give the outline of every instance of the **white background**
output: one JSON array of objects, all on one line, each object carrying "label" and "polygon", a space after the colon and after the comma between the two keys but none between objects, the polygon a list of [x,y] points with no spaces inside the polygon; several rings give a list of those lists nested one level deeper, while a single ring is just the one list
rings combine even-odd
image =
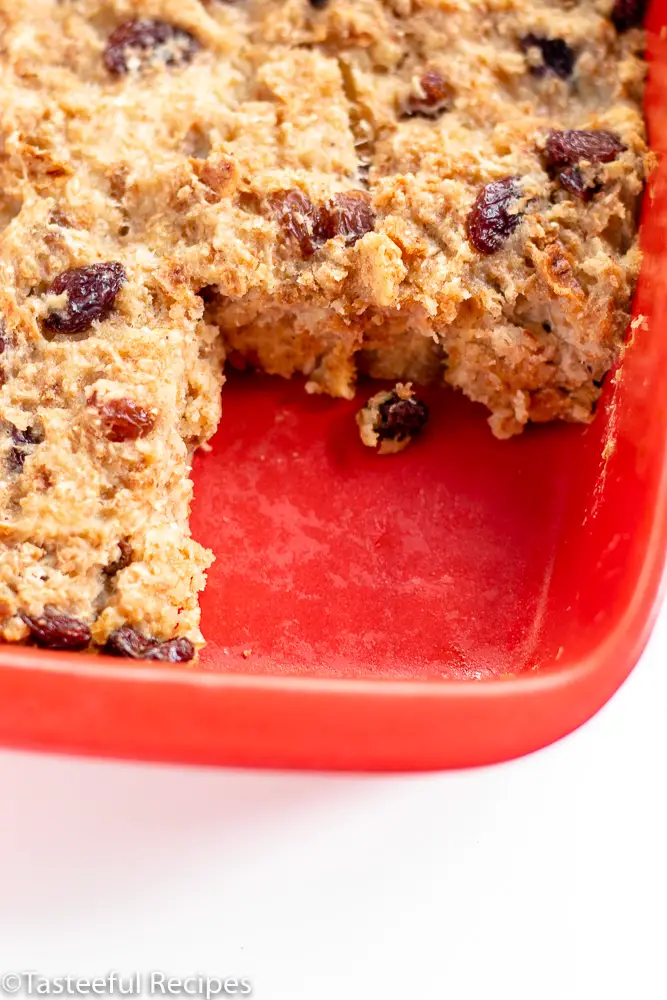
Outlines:
[{"label": "white background", "polygon": [[667,998],[667,612],[663,614],[645,657],[616,697],[593,721],[558,745],[511,764],[471,772],[384,778],[213,771],[107,763],[0,752],[0,971],[34,969],[47,974],[101,975],[111,969],[251,977],[256,1000],[591,1000]]}]

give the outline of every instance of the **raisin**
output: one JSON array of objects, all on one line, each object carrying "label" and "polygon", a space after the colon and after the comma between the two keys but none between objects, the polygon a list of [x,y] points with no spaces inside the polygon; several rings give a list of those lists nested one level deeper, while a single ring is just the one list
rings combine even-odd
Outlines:
[{"label": "raisin", "polygon": [[328,4],[330,0],[309,0],[310,6],[318,10],[324,9]]},{"label": "raisin", "polygon": [[8,472],[13,473],[20,473],[23,469],[27,454],[23,449],[13,447],[8,450],[6,458]]},{"label": "raisin", "polygon": [[24,431],[12,426],[11,435],[13,446],[9,450],[7,454],[7,460],[10,472],[18,472],[22,471],[28,452],[29,447],[42,442],[43,436],[41,432],[35,428],[29,427]]},{"label": "raisin", "polygon": [[316,208],[306,194],[297,188],[277,192],[270,196],[269,201],[275,217],[280,227],[289,240],[297,244],[303,257],[307,258],[311,256],[323,245],[327,238],[322,226],[321,212]]},{"label": "raisin", "polygon": [[550,70],[561,79],[567,80],[572,74],[576,58],[575,52],[566,41],[560,38],[549,38],[530,33],[521,39],[520,43],[524,52],[528,53],[532,49],[538,50],[543,64],[530,66],[530,72],[537,76],[543,76]]},{"label": "raisin", "polygon": [[416,437],[421,431],[429,419],[429,409],[424,402],[413,396],[409,398],[402,398],[394,389],[388,399],[378,406],[378,418],[375,424],[374,429],[380,441],[388,439],[397,440]]},{"label": "raisin", "polygon": [[575,165],[584,160],[594,163],[607,163],[612,161],[627,148],[615,133],[604,130],[551,130],[548,136],[545,149],[548,167],[556,169]]},{"label": "raisin", "polygon": [[12,430],[12,439],[15,444],[20,446],[27,445],[32,445],[40,443],[43,439],[41,432],[33,427],[29,427],[23,431],[15,427]]},{"label": "raisin", "polygon": [[150,433],[155,424],[155,416],[130,398],[119,398],[110,400],[97,406],[101,417],[104,435],[112,442],[122,442],[143,437]]},{"label": "raisin", "polygon": [[492,254],[498,251],[519,225],[522,217],[520,213],[511,214],[510,210],[511,204],[522,194],[518,177],[506,177],[492,182],[481,189],[467,218],[467,232],[469,240],[475,249],[484,254]]},{"label": "raisin", "polygon": [[43,648],[58,650],[80,651],[86,648],[91,642],[91,633],[87,624],[79,619],[46,606],[41,616],[33,616],[22,614],[21,617],[30,630],[31,638],[35,644]]},{"label": "raisin", "polygon": [[104,62],[108,71],[114,75],[119,76],[128,72],[133,61],[138,62],[139,68],[144,68],[154,61],[171,66],[183,66],[190,62],[200,47],[197,39],[188,31],[163,20],[147,18],[127,21],[117,27],[109,37],[104,53]]},{"label": "raisin", "polygon": [[186,638],[182,637],[161,642],[155,639],[146,637],[130,626],[123,626],[109,635],[104,651],[108,654],[118,657],[153,660],[168,662],[185,662],[191,660],[194,656],[194,645]]},{"label": "raisin", "polygon": [[452,89],[445,79],[436,70],[429,70],[419,79],[420,94],[413,93],[408,98],[405,104],[404,113],[406,117],[420,116],[425,117],[437,117],[451,107],[453,95]]},{"label": "raisin", "polygon": [[545,149],[547,166],[553,175],[557,175],[560,185],[582,200],[588,201],[602,188],[599,183],[587,181],[577,165],[580,161],[587,161],[593,164],[612,162],[626,147],[615,133],[603,130],[590,131],[582,130],[568,130],[558,131],[552,130],[548,136]]},{"label": "raisin", "polygon": [[561,185],[577,197],[584,201],[590,201],[594,195],[601,189],[599,184],[588,185],[582,174],[580,169],[576,166],[571,166],[561,171],[558,178]]},{"label": "raisin", "polygon": [[634,27],[640,27],[643,22],[647,5],[647,0],[615,0],[611,15],[611,19],[618,32],[621,33]]},{"label": "raisin", "polygon": [[142,658],[154,642],[129,626],[123,626],[110,634],[103,650],[110,655],[131,658]]},{"label": "raisin", "polygon": [[195,654],[195,650],[193,645],[190,640],[184,637],[177,638],[158,643],[148,651],[144,658],[150,660],[154,660],[173,663],[178,662],[186,662],[192,660]]},{"label": "raisin", "polygon": [[121,539],[118,543],[119,552],[120,554],[118,559],[110,563],[105,567],[104,572],[109,576],[114,576],[131,564],[132,560],[132,546],[127,540]]},{"label": "raisin", "polygon": [[375,214],[367,193],[363,191],[352,191],[337,194],[326,203],[322,210],[322,223],[327,240],[340,235],[344,237],[346,245],[353,245],[364,235],[373,230],[375,223]]},{"label": "raisin", "polygon": [[59,295],[66,293],[68,299],[63,306],[56,309],[47,316],[44,323],[47,328],[59,333],[71,334],[84,332],[89,329],[96,320],[104,319],[112,310],[117,293],[126,279],[124,267],[118,261],[88,265],[71,269],[62,273],[55,278],[48,290],[48,294]]}]

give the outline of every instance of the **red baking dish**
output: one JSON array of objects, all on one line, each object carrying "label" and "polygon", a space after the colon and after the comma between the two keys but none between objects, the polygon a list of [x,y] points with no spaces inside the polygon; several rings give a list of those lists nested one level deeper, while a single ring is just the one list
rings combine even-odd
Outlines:
[{"label": "red baking dish", "polygon": [[[128,758],[215,764],[360,770],[431,769],[483,764],[516,756],[550,743],[584,722],[610,697],[638,660],[655,615],[667,537],[667,341],[661,326],[667,310],[667,167],[662,163],[643,206],[644,262],[625,357],[607,384],[597,420],[590,427],[556,426],[536,428],[508,443],[492,439],[482,409],[448,391],[426,393],[433,415],[428,432],[402,455],[379,458],[360,445],[354,422],[356,404],[305,395],[302,386],[259,375],[235,377],[225,389],[225,414],[211,453],[196,456],[193,532],[218,555],[203,600],[203,628],[210,642],[196,668],[156,666],[0,646],[0,742],[7,746]],[[667,142],[667,42],[658,37],[667,6],[660,3],[651,10],[648,53],[652,69],[646,103],[652,146],[659,154]]]}]

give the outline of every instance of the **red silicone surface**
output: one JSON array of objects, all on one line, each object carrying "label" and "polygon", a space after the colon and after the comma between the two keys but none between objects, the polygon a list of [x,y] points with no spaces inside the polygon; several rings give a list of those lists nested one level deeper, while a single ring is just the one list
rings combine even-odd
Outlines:
[{"label": "red silicone surface", "polygon": [[[661,328],[667,305],[667,199],[664,165],[654,178],[644,209],[643,243],[646,255],[624,362],[607,384],[597,421],[588,428],[561,426],[534,428],[518,439],[499,443],[489,434],[483,410],[449,391],[427,392],[433,418],[424,437],[399,456],[378,457],[361,446],[353,419],[357,404],[307,396],[300,385],[258,375],[235,376],[224,390],[225,413],[211,453],[196,457],[193,533],[218,555],[203,600],[203,629],[210,642],[196,668],[167,667],[0,647],[0,739],[5,745],[124,757],[222,764],[360,769],[442,768],[490,762],[525,753],[562,736],[591,716],[627,676],[643,648],[654,616],[667,539],[667,340]],[[651,13],[648,51],[652,69],[646,104],[652,145],[659,153],[667,141],[667,44],[657,35],[667,4],[657,4]]]}]

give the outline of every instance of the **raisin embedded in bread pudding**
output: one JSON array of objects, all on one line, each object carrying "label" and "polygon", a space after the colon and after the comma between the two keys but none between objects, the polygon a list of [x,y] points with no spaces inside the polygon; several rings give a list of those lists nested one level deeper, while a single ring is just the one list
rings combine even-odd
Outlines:
[{"label": "raisin embedded in bread pudding", "polygon": [[193,659],[195,652],[194,646],[186,637],[180,637],[161,642],[143,635],[127,625],[110,634],[104,651],[110,655],[120,657],[168,662],[186,662]]},{"label": "raisin embedded in bread pudding", "polygon": [[113,308],[117,294],[126,279],[125,269],[122,264],[115,262],[94,264],[70,269],[57,276],[48,289],[47,294],[53,296],[66,295],[65,304],[52,308],[45,318],[44,325],[53,332],[69,334],[84,332],[90,328],[94,322],[105,318]]},{"label": "raisin embedded in bread pudding", "polygon": [[596,183],[589,185],[578,166],[571,166],[563,170],[558,173],[558,179],[560,186],[568,191],[572,194],[584,201],[590,201],[593,197],[600,189],[600,185]]},{"label": "raisin embedded in bread pudding", "polygon": [[633,28],[640,27],[643,21],[645,15],[647,4],[647,0],[615,0],[611,15],[611,19],[618,32],[621,33]]},{"label": "raisin embedded in bread pudding", "polygon": [[307,258],[311,256],[322,246],[326,239],[319,210],[303,192],[298,189],[275,192],[269,198],[269,203],[283,235],[298,248],[302,257]]},{"label": "raisin embedded in bread pudding", "polygon": [[170,66],[185,65],[191,61],[199,48],[199,42],[192,34],[182,28],[161,20],[148,18],[127,21],[118,26],[109,37],[104,53],[104,63],[111,74],[118,76],[125,74],[132,68],[142,68],[152,63],[160,63]]},{"label": "raisin embedded in bread pudding", "polygon": [[591,165],[612,163],[627,148],[616,133],[605,130],[551,130],[547,138],[545,149],[546,164],[551,173],[556,176],[561,186],[583,201],[589,201],[601,188],[598,176],[586,179],[579,164],[584,163]]},{"label": "raisin embedded in bread pudding", "polygon": [[153,429],[155,422],[155,416],[131,399],[121,398],[110,400],[98,405],[104,435],[111,441],[118,442],[133,440],[146,436]]},{"label": "raisin embedded in bread pudding", "polygon": [[15,427],[11,427],[11,437],[12,445],[7,454],[8,471],[13,472],[21,472],[28,454],[32,450],[31,446],[38,444],[43,440],[43,436],[42,432],[35,428],[29,427],[25,430],[21,430]]},{"label": "raisin embedded in bread pudding", "polygon": [[594,163],[608,163],[614,160],[627,148],[616,133],[606,130],[551,130],[548,136],[545,149],[548,167],[559,168],[576,164],[584,160]]},{"label": "raisin embedded in bread pudding", "polygon": [[562,80],[567,80],[572,74],[576,58],[576,54],[569,44],[562,38],[550,38],[538,35],[534,33],[529,33],[521,39],[521,47],[528,55],[539,54],[539,60],[531,64],[531,72],[537,76],[544,76],[549,70]]},{"label": "raisin embedded in bread pudding", "polygon": [[521,194],[519,179],[515,177],[506,177],[488,184],[480,191],[468,216],[467,223],[468,238],[475,249],[484,254],[493,254],[499,251],[521,222],[521,215],[516,209],[517,200]]},{"label": "raisin embedded in bread pudding", "polygon": [[320,211],[320,216],[322,228],[329,240],[338,236],[344,236],[345,244],[352,247],[363,235],[373,230],[376,218],[368,194],[363,191],[351,191],[335,195]]},{"label": "raisin embedded in bread pudding", "polygon": [[29,630],[32,641],[37,645],[43,648],[56,650],[79,651],[88,647],[92,638],[89,626],[84,622],[72,616],[47,607],[41,615],[34,616],[22,613],[22,618]]},{"label": "raisin embedded in bread pudding", "polygon": [[419,79],[412,92],[405,102],[404,113],[407,117],[421,116],[428,118],[436,118],[451,107],[453,96],[453,89],[440,73],[434,70],[428,70]]}]

